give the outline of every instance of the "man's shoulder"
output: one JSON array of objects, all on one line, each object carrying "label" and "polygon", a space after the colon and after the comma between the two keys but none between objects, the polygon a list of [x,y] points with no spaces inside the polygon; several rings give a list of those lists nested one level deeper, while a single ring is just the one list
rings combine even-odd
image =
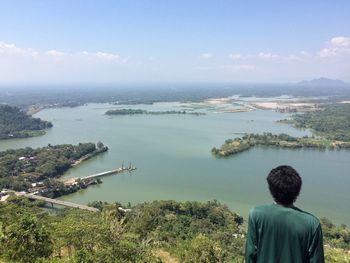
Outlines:
[{"label": "man's shoulder", "polygon": [[284,207],[279,205],[273,204],[269,204],[267,205],[260,205],[255,207],[250,210],[249,216],[255,218],[259,218],[267,216],[268,217],[281,214],[288,214],[288,216],[293,216],[303,221],[316,227],[320,224],[320,222],[318,218],[312,214],[308,212],[302,210],[296,207]]},{"label": "man's shoulder", "polygon": [[316,227],[319,225],[320,225],[320,220],[314,215],[309,212],[304,211],[297,207],[294,207],[293,210],[297,212],[300,216],[304,217],[308,222]]},{"label": "man's shoulder", "polygon": [[270,204],[266,204],[264,205],[260,205],[253,207],[250,211],[250,215],[254,215],[268,212],[272,210],[274,210],[275,205]]},{"label": "man's shoulder", "polygon": [[262,205],[256,206],[251,209],[249,213],[249,217],[253,219],[253,218],[257,218],[264,217],[264,215],[270,215],[274,208],[273,205],[269,204],[271,205]]}]

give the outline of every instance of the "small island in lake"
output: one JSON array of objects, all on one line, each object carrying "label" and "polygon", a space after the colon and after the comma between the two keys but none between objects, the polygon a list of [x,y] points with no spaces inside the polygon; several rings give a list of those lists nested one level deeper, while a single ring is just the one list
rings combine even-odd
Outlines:
[{"label": "small island in lake", "polygon": [[52,127],[52,122],[44,121],[38,118],[34,118],[28,115],[24,112],[19,109],[19,108],[6,105],[0,105],[0,139],[23,138],[37,136],[45,134],[45,129]]},{"label": "small island in lake", "polygon": [[99,142],[97,144],[93,143],[80,143],[76,145],[65,144],[61,145],[49,145],[45,147],[34,149],[29,147],[21,149],[12,150],[8,150],[0,152],[0,189],[8,189],[16,191],[24,191],[49,197],[57,197],[65,194],[74,192],[92,183],[100,183],[98,179],[90,182],[84,182],[74,185],[66,185],[58,179],[61,175],[73,166],[83,161],[93,157],[108,150],[108,147],[103,145],[103,143]]},{"label": "small island in lake", "polygon": [[176,111],[172,110],[166,111],[150,111],[139,109],[115,109],[113,110],[109,110],[104,114],[109,115],[135,115],[139,114],[150,115],[158,115],[177,114],[186,114],[199,116],[200,115],[205,115],[205,113],[199,112],[188,112],[184,110],[182,111]]}]

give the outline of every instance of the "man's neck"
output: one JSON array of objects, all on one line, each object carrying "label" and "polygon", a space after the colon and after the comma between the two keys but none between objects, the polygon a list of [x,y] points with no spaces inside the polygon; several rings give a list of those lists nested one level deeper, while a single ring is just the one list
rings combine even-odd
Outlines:
[{"label": "man's neck", "polygon": [[294,207],[294,203],[290,204],[286,205],[288,204],[283,204],[276,202],[274,202],[275,204],[281,206],[285,207],[292,208]]}]

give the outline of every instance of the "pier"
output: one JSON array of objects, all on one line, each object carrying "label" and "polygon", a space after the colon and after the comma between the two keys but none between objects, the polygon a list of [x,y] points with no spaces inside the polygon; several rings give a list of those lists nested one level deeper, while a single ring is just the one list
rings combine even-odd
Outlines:
[{"label": "pier", "polygon": [[123,164],[122,167],[116,169],[103,172],[90,175],[84,177],[76,178],[72,178],[65,181],[63,183],[67,185],[75,183],[78,180],[87,181],[105,176],[114,174],[121,173],[128,171],[130,172],[136,170],[136,167],[132,166],[131,163],[126,167],[125,168]]}]

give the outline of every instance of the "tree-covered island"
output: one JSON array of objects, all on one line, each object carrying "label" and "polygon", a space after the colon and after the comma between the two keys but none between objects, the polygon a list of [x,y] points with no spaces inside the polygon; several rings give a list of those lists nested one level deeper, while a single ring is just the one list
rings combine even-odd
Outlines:
[{"label": "tree-covered island", "polygon": [[[33,149],[29,147],[21,149],[11,150],[0,152],[0,189],[10,189],[16,191],[24,191],[51,197],[55,197],[76,191],[87,186],[85,181],[79,184],[71,185],[66,185],[58,179],[63,173],[76,164],[108,150],[109,149],[100,142],[95,145],[94,143],[81,143],[74,145],[67,144],[54,146],[50,145],[41,148]],[[100,181],[89,182],[95,183]]]},{"label": "tree-covered island", "polygon": [[109,110],[104,114],[109,115],[142,115],[140,114],[149,115],[159,115],[178,114],[186,114],[199,116],[200,115],[205,115],[205,113],[199,112],[189,112],[184,110],[182,111],[176,111],[172,110],[164,111],[150,111],[139,109],[115,109],[113,110]]},{"label": "tree-covered island", "polygon": [[22,138],[42,135],[45,134],[45,129],[52,127],[52,122],[44,121],[38,118],[34,118],[28,115],[24,112],[19,109],[19,108],[6,105],[0,105],[0,139]]}]

